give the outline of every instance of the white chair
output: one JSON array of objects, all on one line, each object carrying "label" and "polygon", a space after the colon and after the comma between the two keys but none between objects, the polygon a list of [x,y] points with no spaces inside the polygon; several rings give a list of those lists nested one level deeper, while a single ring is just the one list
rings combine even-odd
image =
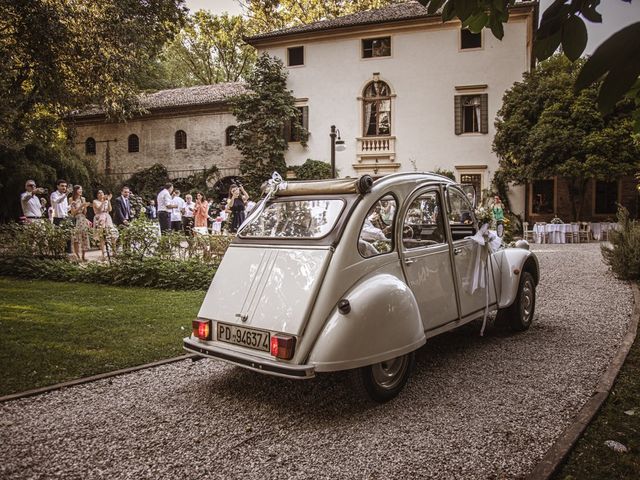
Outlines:
[{"label": "white chair", "polygon": [[579,242],[583,242],[588,243],[591,241],[591,224],[586,222],[581,222],[579,226],[578,238]]},{"label": "white chair", "polygon": [[533,242],[535,241],[534,234],[533,230],[529,230],[529,223],[527,222],[523,222],[523,240],[527,241],[531,241]]},{"label": "white chair", "polygon": [[579,222],[571,222],[568,226],[568,230],[565,231],[565,241],[568,243],[579,243]]}]

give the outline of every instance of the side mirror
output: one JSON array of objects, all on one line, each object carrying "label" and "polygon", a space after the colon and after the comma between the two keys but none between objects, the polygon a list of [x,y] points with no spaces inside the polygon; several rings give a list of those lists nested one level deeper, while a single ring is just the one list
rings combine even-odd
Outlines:
[{"label": "side mirror", "polygon": [[470,184],[461,184],[460,186],[472,205],[474,209],[477,207],[477,200],[476,191],[474,185]]}]

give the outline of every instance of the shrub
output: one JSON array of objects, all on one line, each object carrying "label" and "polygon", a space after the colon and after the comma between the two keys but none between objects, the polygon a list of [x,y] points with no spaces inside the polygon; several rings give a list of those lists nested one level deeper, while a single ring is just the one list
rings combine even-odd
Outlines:
[{"label": "shrub", "polygon": [[331,167],[329,163],[317,160],[307,159],[304,164],[293,168],[296,175],[296,179],[302,180],[330,179],[332,174]]},{"label": "shrub", "polygon": [[140,259],[130,258],[121,258],[108,263],[100,263],[92,262],[85,264],[78,264],[59,259],[20,257],[5,256],[0,258],[0,275],[34,279],[45,279],[66,282],[75,282],[144,287],[179,290],[206,290],[216,272],[216,266],[203,263],[196,259],[184,260],[170,260],[152,257]]},{"label": "shrub", "polygon": [[640,226],[637,221],[630,219],[628,210],[621,206],[618,209],[617,217],[621,228],[609,232],[609,240],[612,246],[602,245],[601,249],[605,264],[609,266],[614,274],[619,278],[625,280],[636,280],[640,279]]},{"label": "shrub", "polygon": [[59,228],[47,221],[41,221],[25,224],[11,223],[0,226],[0,253],[3,255],[44,258],[66,258],[66,246],[72,235],[73,226],[71,222],[64,222]]}]

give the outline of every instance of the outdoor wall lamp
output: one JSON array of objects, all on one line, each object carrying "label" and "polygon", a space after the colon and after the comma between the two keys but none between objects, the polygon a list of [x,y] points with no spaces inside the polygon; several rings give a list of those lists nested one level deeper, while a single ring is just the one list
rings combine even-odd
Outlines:
[{"label": "outdoor wall lamp", "polygon": [[336,179],[335,157],[336,145],[344,145],[345,141],[341,139],[339,128],[338,130],[335,125],[331,125],[330,129],[331,147],[331,177]]}]

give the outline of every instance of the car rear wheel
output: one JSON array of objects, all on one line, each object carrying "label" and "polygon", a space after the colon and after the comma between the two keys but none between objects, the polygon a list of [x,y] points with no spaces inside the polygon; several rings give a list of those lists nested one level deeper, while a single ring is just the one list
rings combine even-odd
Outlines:
[{"label": "car rear wheel", "polygon": [[535,310],[535,281],[530,273],[525,271],[521,274],[517,296],[513,303],[510,307],[498,311],[498,319],[501,321],[505,319],[511,329],[518,332],[527,330],[530,326],[532,322]]},{"label": "car rear wheel", "polygon": [[413,352],[382,362],[360,368],[355,371],[356,381],[358,385],[364,392],[367,396],[376,402],[381,403],[387,402],[397,396],[404,387],[407,382],[415,363],[415,354]]}]

